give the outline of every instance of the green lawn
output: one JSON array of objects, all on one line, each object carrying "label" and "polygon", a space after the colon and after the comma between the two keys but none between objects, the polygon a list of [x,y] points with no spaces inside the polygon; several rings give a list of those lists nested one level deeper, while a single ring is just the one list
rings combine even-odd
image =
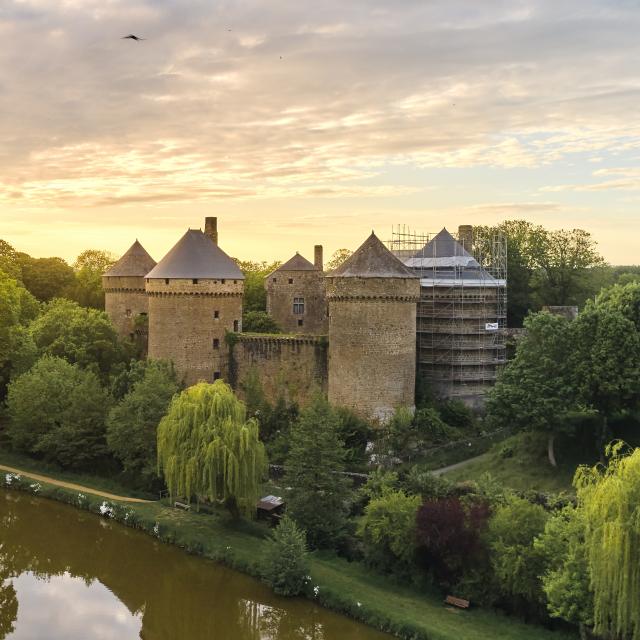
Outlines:
[{"label": "green lawn", "polygon": [[487,473],[505,487],[520,491],[533,490],[548,493],[565,491],[573,494],[572,479],[578,464],[594,464],[594,460],[576,451],[569,442],[559,442],[556,450],[557,468],[552,467],[547,458],[546,438],[542,435],[525,433],[513,436],[495,445],[479,460],[449,472],[443,476],[452,481],[476,480]]},{"label": "green lawn", "polygon": [[84,473],[75,473],[67,471],[62,471],[56,467],[26,456],[0,449],[0,464],[48,476],[58,480],[69,482],[119,495],[154,500],[159,496],[146,492],[136,491],[122,484],[115,479]]},{"label": "green lawn", "polygon": [[[484,610],[459,611],[444,607],[441,597],[408,586],[398,585],[386,577],[370,571],[360,563],[347,561],[332,554],[312,554],[311,565],[312,584],[319,587],[317,601],[331,609],[344,613],[383,630],[393,630],[402,637],[433,640],[557,640],[565,636]],[[264,523],[232,520],[226,511],[221,510],[210,513],[178,510],[160,502],[143,503],[123,503],[124,508],[136,512],[137,526],[151,533],[157,524],[160,539],[253,575],[257,575],[258,565],[268,528]],[[76,504],[77,494],[66,489],[43,484],[40,495]],[[94,512],[103,500],[94,497],[91,508]]]}]

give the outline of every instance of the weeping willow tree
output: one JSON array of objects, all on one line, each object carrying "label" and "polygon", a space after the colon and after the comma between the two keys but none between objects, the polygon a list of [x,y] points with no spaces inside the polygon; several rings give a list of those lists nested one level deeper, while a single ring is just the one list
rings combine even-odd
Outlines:
[{"label": "weeping willow tree", "polygon": [[579,509],[583,510],[585,525],[585,545],[594,598],[594,632],[608,638],[625,638],[640,640],[640,448],[629,455],[623,455],[622,444],[607,447],[608,466],[598,465],[592,468],[580,467],[574,481],[578,493]]},{"label": "weeping willow tree", "polygon": [[259,426],[255,419],[247,420],[245,405],[237,399],[230,387],[219,379],[212,384],[200,383],[187,389],[173,399],[167,414],[161,421],[158,428],[158,472],[163,474],[171,496],[194,497],[198,500],[206,498],[212,501],[223,501],[232,512],[254,516],[260,482],[266,473],[267,461],[264,447],[259,438]]}]

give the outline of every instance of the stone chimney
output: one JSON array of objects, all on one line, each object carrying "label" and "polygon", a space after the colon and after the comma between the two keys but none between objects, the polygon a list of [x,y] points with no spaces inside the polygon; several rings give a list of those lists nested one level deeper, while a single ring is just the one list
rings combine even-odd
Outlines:
[{"label": "stone chimney", "polygon": [[218,242],[217,217],[205,217],[205,230],[204,232],[217,246]]},{"label": "stone chimney", "polygon": [[473,225],[460,225],[458,228],[458,241],[463,247],[467,252],[472,253],[473,247]]},{"label": "stone chimney", "polygon": [[323,271],[323,249],[322,245],[314,245],[314,265],[317,270]]}]

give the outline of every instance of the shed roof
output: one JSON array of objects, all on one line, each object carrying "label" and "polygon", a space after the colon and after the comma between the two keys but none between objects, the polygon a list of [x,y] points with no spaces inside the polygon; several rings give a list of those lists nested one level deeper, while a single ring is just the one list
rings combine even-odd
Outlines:
[{"label": "shed roof", "polygon": [[146,276],[148,278],[179,278],[190,279],[194,278],[213,279],[244,279],[244,276],[235,262],[206,235],[202,231],[189,229],[176,244]]},{"label": "shed roof", "polygon": [[418,277],[415,273],[409,269],[385,247],[373,232],[368,239],[346,260],[336,269],[328,274],[332,276],[339,277],[350,277],[405,278]]},{"label": "shed roof", "polygon": [[108,277],[126,277],[145,276],[156,264],[155,260],[151,257],[137,239],[123,255],[104,275]]}]

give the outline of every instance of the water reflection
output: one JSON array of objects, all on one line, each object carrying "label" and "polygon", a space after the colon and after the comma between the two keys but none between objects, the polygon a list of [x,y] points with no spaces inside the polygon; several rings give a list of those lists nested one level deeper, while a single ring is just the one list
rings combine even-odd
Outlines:
[{"label": "water reflection", "polygon": [[80,578],[73,577],[67,572],[60,576],[53,576],[47,579],[39,578],[32,572],[26,572],[14,579],[13,583],[20,605],[19,614],[12,639],[43,638],[50,640],[64,640],[74,637],[79,627],[87,637],[102,640],[119,640],[123,638],[138,638],[142,627],[142,616],[138,614],[131,614],[125,605],[121,602],[103,585],[95,580],[88,583]]},{"label": "water reflection", "polygon": [[312,639],[381,640],[387,636],[320,608],[307,601],[281,599],[257,581],[157,542],[147,536],[58,503],[0,490],[0,639],[40,638],[74,640],[100,639],[189,640],[295,640]]}]

